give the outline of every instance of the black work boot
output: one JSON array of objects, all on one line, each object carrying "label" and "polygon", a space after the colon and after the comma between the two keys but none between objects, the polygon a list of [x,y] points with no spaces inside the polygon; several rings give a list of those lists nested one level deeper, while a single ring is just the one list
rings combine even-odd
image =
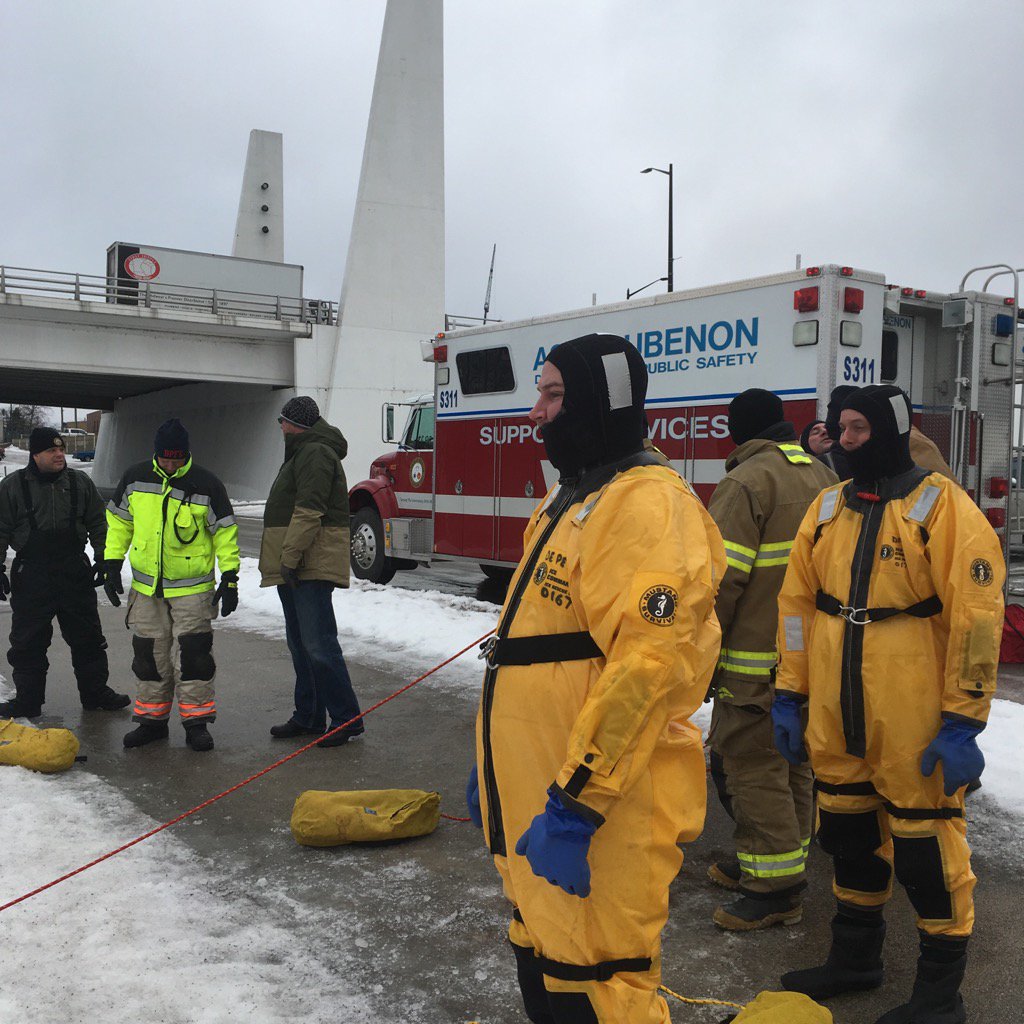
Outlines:
[{"label": "black work boot", "polygon": [[0,703],[0,718],[32,718],[39,717],[42,713],[41,706],[28,707],[16,697],[13,699]]},{"label": "black work boot", "polygon": [[140,747],[154,741],[167,738],[169,734],[168,725],[166,721],[158,722],[142,722],[132,731],[126,734],[123,739],[124,748]]},{"label": "black work boot", "polygon": [[730,860],[715,862],[709,868],[707,873],[708,877],[714,884],[734,892],[740,888],[741,870],[737,857]]},{"label": "black work boot", "polygon": [[832,923],[832,944],[826,963],[822,966],[788,972],[781,977],[781,985],[786,990],[804,993],[816,1001],[847,992],[873,989],[881,986],[883,979],[883,969],[881,954],[886,928],[881,910],[861,910],[840,904]]},{"label": "black work boot", "polygon": [[212,750],[214,746],[214,742],[204,722],[199,722],[186,727],[186,743],[189,748],[198,752],[203,752]]},{"label": "black work boot", "polygon": [[877,1020],[876,1024],[963,1024],[967,1019],[963,1000],[959,990],[966,968],[966,939],[945,939],[922,935],[916,976],[909,1002],[890,1010]]},{"label": "black work boot", "polygon": [[789,926],[798,924],[802,918],[802,909],[799,897],[791,895],[759,895],[755,896],[744,894],[736,902],[717,908],[713,916],[714,923],[720,927],[732,931],[748,931],[766,928],[778,924]]},{"label": "black work boot", "polygon": [[129,695],[118,693],[108,686],[104,686],[102,689],[82,700],[82,707],[87,710],[101,710],[108,711],[117,710],[127,707],[131,702]]}]

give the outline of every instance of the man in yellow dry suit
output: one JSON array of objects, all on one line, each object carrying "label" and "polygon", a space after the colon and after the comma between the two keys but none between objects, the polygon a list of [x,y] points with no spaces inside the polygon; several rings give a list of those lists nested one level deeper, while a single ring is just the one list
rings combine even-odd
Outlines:
[{"label": "man in yellow dry suit", "polygon": [[524,556],[512,580],[495,639],[489,643],[477,734],[477,761],[467,790],[476,821],[481,821],[514,914],[510,929],[524,1004],[530,1021],[653,1024],[670,1020],[660,984],[659,936],[668,915],[668,888],[683,860],[677,843],[693,840],[703,827],[706,786],[700,731],[688,721],[707,690],[721,642],[713,604],[726,557],[717,530],[693,492],[676,473],[642,450],[647,430],[644,410],[647,372],[640,354],[619,336],[589,335],[554,347],[543,367],[531,420],[540,427],[547,454],[561,478],[533,515],[524,534]]},{"label": "man in yellow dry suit", "polygon": [[883,907],[891,893],[893,873],[905,888],[918,916],[920,955],[910,1001],[886,1013],[877,1024],[949,1024],[966,1020],[960,989],[973,920],[973,876],[964,815],[964,786],[979,775],[985,763],[975,739],[985,724],[995,686],[1003,608],[1004,565],[998,538],[966,492],[941,474],[916,467],[909,456],[910,404],[903,392],[891,386],[870,386],[849,395],[841,411],[841,442],[855,474],[851,482],[825,490],[811,506],[796,538],[779,603],[779,666],[772,712],[778,749],[794,763],[806,758],[801,713],[807,709],[806,747],[817,778],[820,846],[834,858],[836,910],[832,925],[832,947],[825,965],[783,975],[783,986],[818,999],[882,984]]},{"label": "man in yellow dry suit", "polygon": [[737,395],[729,405],[729,432],[737,447],[726,462],[727,473],[713,493],[708,510],[722,533],[728,565],[715,606],[723,636],[723,647],[713,683],[714,705],[710,735],[712,774],[723,806],[735,821],[736,859],[713,864],[708,873],[713,882],[738,893],[739,899],[714,911],[714,922],[724,929],[744,931],[801,921],[800,894],[805,887],[805,865],[813,821],[813,777],[808,765],[790,765],[774,747],[770,712],[776,661],[777,600],[794,538],[809,505],[825,487],[838,482],[834,472],[800,448],[793,425],[785,420],[782,400],[770,391],[754,388]]}]

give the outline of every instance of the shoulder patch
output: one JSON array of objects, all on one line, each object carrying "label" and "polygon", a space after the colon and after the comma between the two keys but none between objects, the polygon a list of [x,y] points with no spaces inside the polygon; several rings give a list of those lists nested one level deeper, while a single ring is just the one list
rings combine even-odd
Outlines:
[{"label": "shoulder patch", "polygon": [[824,493],[819,508],[819,512],[817,522],[820,524],[828,521],[832,519],[836,513],[838,501],[842,490],[841,486],[835,486]]},{"label": "shoulder patch", "polygon": [[640,600],[639,609],[642,616],[647,622],[660,626],[670,626],[675,620],[678,603],[678,594],[676,590],[667,586],[655,586],[646,590]]},{"label": "shoulder patch", "polygon": [[970,575],[975,584],[981,587],[986,587],[990,586],[994,578],[994,572],[991,564],[987,559],[979,558],[973,561],[970,568]]},{"label": "shoulder patch", "polygon": [[927,485],[921,492],[916,501],[909,511],[905,513],[905,518],[922,524],[929,516],[941,491],[940,487],[933,485]]}]

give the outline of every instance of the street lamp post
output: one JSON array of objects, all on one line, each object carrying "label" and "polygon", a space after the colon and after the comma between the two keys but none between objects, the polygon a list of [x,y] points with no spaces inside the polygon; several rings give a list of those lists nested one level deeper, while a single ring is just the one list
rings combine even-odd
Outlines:
[{"label": "street lamp post", "polygon": [[654,171],[668,176],[669,193],[668,202],[668,249],[667,282],[667,293],[673,291],[673,198],[673,164],[669,163],[667,170],[656,167],[645,168],[641,173],[646,174]]}]

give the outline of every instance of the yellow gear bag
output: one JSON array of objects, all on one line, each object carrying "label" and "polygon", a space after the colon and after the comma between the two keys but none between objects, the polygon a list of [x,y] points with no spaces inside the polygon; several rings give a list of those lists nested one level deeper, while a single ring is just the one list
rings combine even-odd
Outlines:
[{"label": "yellow gear bag", "polygon": [[40,729],[18,724],[11,720],[0,720],[0,764],[19,766],[43,773],[54,773],[64,771],[73,766],[80,747],[78,739],[71,731],[61,728]]},{"label": "yellow gear bag", "polygon": [[298,844],[319,847],[339,846],[354,842],[388,841],[429,834],[436,829],[440,818],[440,794],[436,792],[393,789],[337,792],[312,790],[304,792],[296,799],[290,823],[293,836]]},{"label": "yellow gear bag", "polygon": [[733,1024],[833,1024],[833,1017],[830,1011],[802,993],[782,991],[764,991],[744,1007],[733,1020]]}]

